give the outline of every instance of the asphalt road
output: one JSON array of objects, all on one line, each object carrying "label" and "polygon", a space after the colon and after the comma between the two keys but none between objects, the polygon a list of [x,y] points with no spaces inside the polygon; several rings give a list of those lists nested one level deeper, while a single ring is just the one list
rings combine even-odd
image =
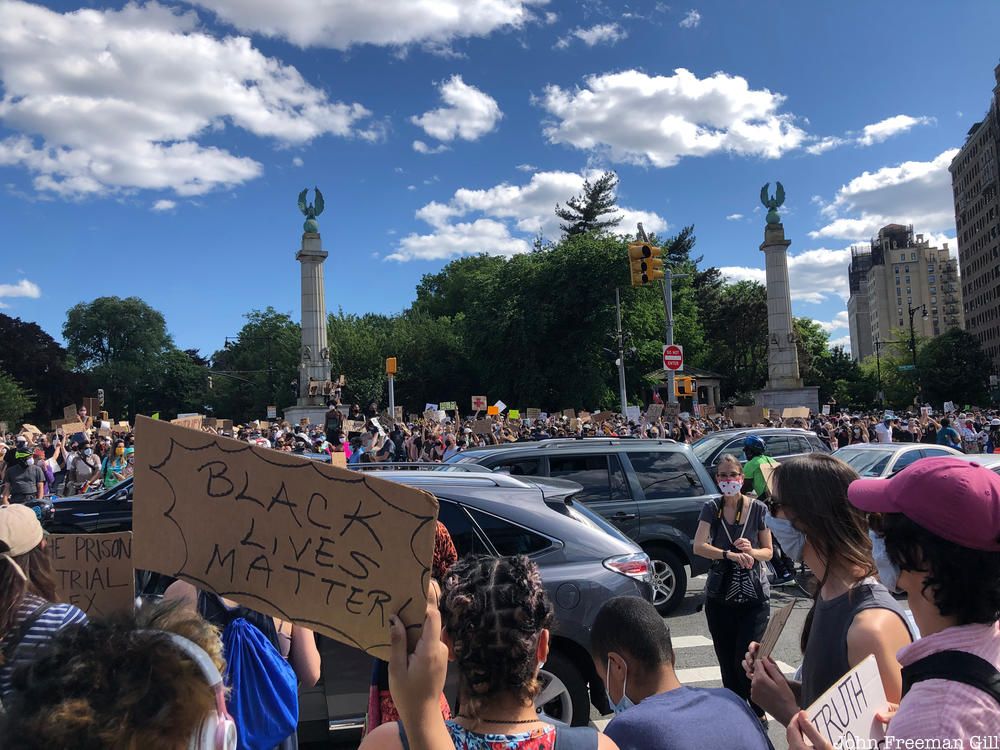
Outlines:
[{"label": "asphalt road", "polygon": [[[705,575],[690,580],[688,593],[682,605],[666,619],[670,629],[676,657],[678,677],[683,684],[699,687],[721,687],[720,671],[702,608],[704,601],[703,591]],[[796,587],[785,587],[772,590],[771,601],[772,613],[794,600],[801,600],[793,612],[771,657],[790,675],[801,662],[798,640],[809,605],[809,598],[804,591]],[[776,750],[786,750],[785,728],[772,719],[768,728],[769,735]],[[354,750],[356,742],[327,744],[323,750]],[[592,708],[592,723],[599,728],[604,726],[611,717],[602,717]],[[309,750],[319,750],[319,746],[310,746]]]}]

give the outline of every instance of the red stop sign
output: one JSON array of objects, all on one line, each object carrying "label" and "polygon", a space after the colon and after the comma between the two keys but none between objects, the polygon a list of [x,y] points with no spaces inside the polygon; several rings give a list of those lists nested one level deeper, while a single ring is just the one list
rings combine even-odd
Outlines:
[{"label": "red stop sign", "polygon": [[683,370],[683,348],[678,345],[668,345],[663,347],[663,361],[665,369],[675,371]]}]

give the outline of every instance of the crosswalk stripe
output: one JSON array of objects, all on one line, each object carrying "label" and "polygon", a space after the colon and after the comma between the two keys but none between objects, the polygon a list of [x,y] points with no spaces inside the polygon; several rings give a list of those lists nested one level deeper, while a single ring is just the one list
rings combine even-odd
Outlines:
[{"label": "crosswalk stripe", "polygon": [[[688,684],[710,682],[721,682],[721,671],[718,665],[701,667],[680,669],[676,669],[676,675],[681,684]],[[781,661],[776,661],[776,663],[784,674],[794,674],[795,668]]]},{"label": "crosswalk stripe", "polygon": [[689,636],[678,636],[671,639],[674,650],[704,646],[712,646],[714,641],[702,635],[691,635]]}]

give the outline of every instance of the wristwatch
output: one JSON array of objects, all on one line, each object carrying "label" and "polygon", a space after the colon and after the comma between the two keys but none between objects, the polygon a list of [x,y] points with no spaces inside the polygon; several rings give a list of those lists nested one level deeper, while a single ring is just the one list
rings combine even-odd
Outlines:
[{"label": "wristwatch", "polygon": [[723,550],[723,554],[722,559],[724,560],[728,560],[729,551],[727,550]]}]

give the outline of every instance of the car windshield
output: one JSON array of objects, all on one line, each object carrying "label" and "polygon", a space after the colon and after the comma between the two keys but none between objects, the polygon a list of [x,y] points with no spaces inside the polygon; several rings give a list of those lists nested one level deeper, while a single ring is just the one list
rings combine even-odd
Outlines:
[{"label": "car windshield", "polygon": [[861,477],[880,477],[892,456],[891,452],[887,451],[866,449],[860,450],[842,449],[835,452],[835,457],[840,459],[849,464]]},{"label": "car windshield", "polygon": [[709,435],[699,440],[692,445],[692,449],[699,461],[703,463],[720,447],[731,438],[728,436],[715,436]]}]

